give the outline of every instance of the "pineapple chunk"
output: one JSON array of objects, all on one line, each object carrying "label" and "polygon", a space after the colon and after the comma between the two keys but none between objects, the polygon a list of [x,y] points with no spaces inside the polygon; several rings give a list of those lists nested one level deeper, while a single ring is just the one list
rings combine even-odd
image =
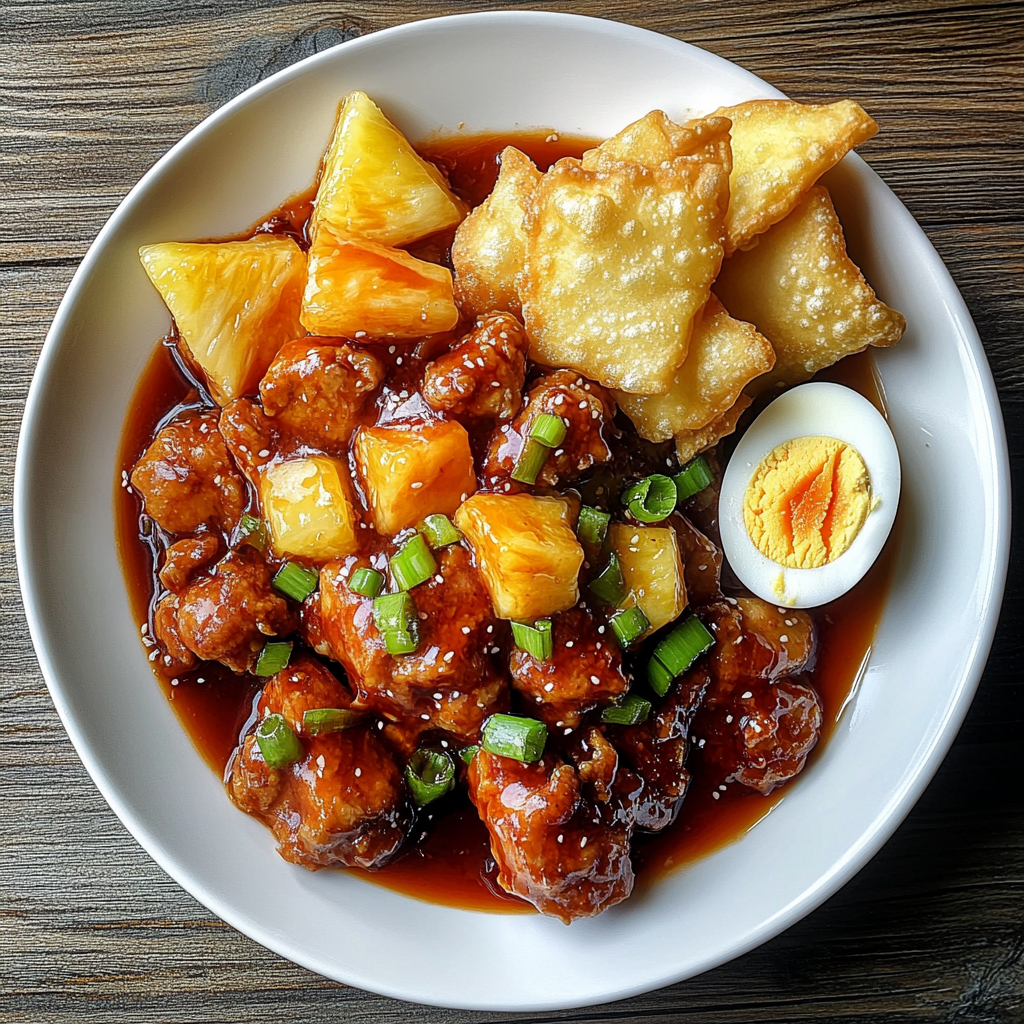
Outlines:
[{"label": "pineapple chunk", "polygon": [[222,243],[162,243],[142,247],[139,252],[144,269],[174,317],[186,353],[204,375],[212,397],[221,405],[253,392],[282,344],[304,334],[299,318],[306,273],[306,256],[292,239],[264,235],[247,240]]},{"label": "pineapple chunk", "polygon": [[366,239],[397,247],[459,224],[466,212],[466,206],[452,194],[437,167],[421,158],[406,139],[363,92],[351,92],[343,103],[333,138],[325,155],[312,223],[313,239],[324,225],[338,235]]},{"label": "pineapple chunk", "polygon": [[318,232],[310,251],[308,279],[302,305],[301,323],[312,333],[325,336],[405,338],[420,337],[452,329],[460,318],[454,301],[451,271],[446,268],[416,259],[407,253],[372,242],[336,237],[329,229]]},{"label": "pineapple chunk", "polygon": [[272,464],[261,475],[260,488],[263,511],[270,527],[273,551],[277,557],[295,556],[321,563],[357,551],[355,519],[345,482],[347,475],[342,463],[322,455]]},{"label": "pineapple chunk", "polygon": [[687,604],[682,561],[676,531],[669,527],[652,527],[617,523],[610,526],[608,538],[609,548],[617,554],[630,595],[626,606],[638,605],[651,623],[648,634],[671,622],[679,616]]},{"label": "pineapple chunk", "polygon": [[477,494],[462,504],[455,515],[455,522],[473,549],[477,566],[483,575],[496,615],[504,619],[533,620],[571,608],[579,599],[578,576],[585,554],[570,525],[570,509],[566,502],[557,498],[528,495]]},{"label": "pineapple chunk", "polygon": [[468,432],[454,420],[416,425],[403,424],[360,429],[355,436],[354,451],[376,530],[382,534],[394,534],[435,513],[451,515],[467,497],[477,489]]}]

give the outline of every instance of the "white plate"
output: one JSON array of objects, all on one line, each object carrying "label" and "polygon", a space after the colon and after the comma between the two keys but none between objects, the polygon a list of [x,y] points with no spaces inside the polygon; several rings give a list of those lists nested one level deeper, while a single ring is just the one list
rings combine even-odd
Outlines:
[{"label": "white plate", "polygon": [[341,96],[356,87],[374,96],[412,137],[464,124],[466,132],[538,126],[606,137],[655,106],[677,117],[758,96],[781,95],[740,68],[684,43],[619,24],[564,15],[521,12],[479,14],[411,24],[348,42],[277,74],[220,109],[175,146],[137,185],[104,227],[68,288],[44,347],[24,417],[16,474],[15,516],[18,562],[29,627],[55,705],[86,767],[123,823],[166,871],[221,918],[282,955],[336,980],[404,999],[466,1008],[533,1010],[596,1003],[656,988],[711,968],[778,934],[837,890],[878,850],[922,792],[955,735],[977,685],[993,635],[1007,562],[1009,511],[1006,445],[994,385],[969,314],[938,256],[904,207],[863,161],[851,156],[828,177],[855,257],[884,300],[905,313],[910,328],[898,347],[877,355],[904,467],[904,529],[892,591],[867,675],[825,751],[776,808],[745,837],[595,919],[565,925],[537,916],[504,916],[447,909],[401,896],[339,871],[310,873],[280,860],[265,827],[234,809],[180,726],[149,670],[129,608],[115,548],[112,508],[116,455],[124,414],[140,371],[167,324],[167,314],[139,265],[135,250],[143,243],[237,233],[312,180]]}]

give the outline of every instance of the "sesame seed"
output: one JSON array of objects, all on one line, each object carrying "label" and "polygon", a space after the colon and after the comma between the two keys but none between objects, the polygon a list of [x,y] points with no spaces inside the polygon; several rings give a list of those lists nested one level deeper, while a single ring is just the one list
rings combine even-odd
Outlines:
[{"label": "sesame seed", "polygon": [[575,642],[570,640],[565,642],[565,647],[568,648],[573,648]]},{"label": "sesame seed", "polygon": [[727,791],[727,786],[721,783],[718,787],[719,791],[723,792]]},{"label": "sesame seed", "polygon": [[436,692],[432,695],[434,699],[439,701],[443,698],[443,694],[440,692]]},{"label": "sesame seed", "polygon": [[548,682],[544,687],[545,692],[551,692],[554,687],[554,682]]},{"label": "sesame seed", "polygon": [[436,575],[435,574],[434,581],[439,584],[443,583],[443,577],[440,573]]},{"label": "sesame seed", "polygon": [[410,484],[411,489],[418,489],[423,486],[423,482],[417,481]]},{"label": "sesame seed", "polygon": [[469,626],[464,626],[462,627],[461,628],[461,632],[465,635],[469,635],[471,631],[471,630]]},{"label": "sesame seed", "polygon": [[581,838],[580,847],[581,849],[585,847],[588,840],[588,836],[584,836]]},{"label": "sesame seed", "polygon": [[450,662],[454,657],[454,651],[449,651],[444,655],[443,660],[446,662]]},{"label": "sesame seed", "polygon": [[599,677],[595,675],[590,675],[590,682],[594,685],[599,685],[600,681]]},{"label": "sesame seed", "polygon": [[730,714],[726,716],[725,720],[727,724],[731,724],[733,721],[733,716]]},{"label": "sesame seed", "polygon": [[430,715],[426,713],[422,713],[420,717],[424,720],[429,721],[430,717]]},{"label": "sesame seed", "polygon": [[712,796],[715,800],[719,800],[721,795],[717,792],[712,792]]},{"label": "sesame seed", "polygon": [[752,691],[748,690],[741,695],[741,699],[748,699],[752,697]]},{"label": "sesame seed", "polygon": [[356,767],[354,771],[354,775],[358,778],[361,777],[362,772],[360,767]]},{"label": "sesame seed", "polygon": [[557,842],[559,843],[563,843],[564,839],[564,834],[558,834],[557,838]]},{"label": "sesame seed", "polygon": [[565,728],[563,732],[564,735],[568,735],[571,733],[572,729],[570,728]]}]

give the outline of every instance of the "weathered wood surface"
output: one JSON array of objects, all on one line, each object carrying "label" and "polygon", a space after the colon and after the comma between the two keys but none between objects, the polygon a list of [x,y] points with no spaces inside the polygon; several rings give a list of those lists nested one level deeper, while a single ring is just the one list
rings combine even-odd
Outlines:
[{"label": "weathered wood surface", "polygon": [[[351,36],[421,17],[516,4],[174,0],[95,2],[5,0],[2,14],[3,220],[0,232],[0,459],[0,700],[0,1013],[8,1021],[471,1021],[508,1017],[413,1007],[326,981],[273,955],[223,924],[168,879],[131,839],[92,786],[57,719],[32,653],[17,591],[11,525],[12,472],[19,420],[32,371],[50,319],[79,259],[108,215],[138,177],[174,142],[215,107],[276,69]],[[529,1020],[792,1021],[906,1021],[1007,1022],[1024,1020],[1024,788],[1019,784],[1024,718],[1024,573],[1017,549],[995,649],[967,723],[923,800],[875,860],[820,910],[769,944],[703,977],[626,1002]],[[1024,471],[1024,248],[1024,130],[1024,7],[1019,3],[797,0],[671,3],[654,1],[548,5],[618,19],[678,36],[740,63],[800,99],[856,96],[884,127],[862,152],[917,217],[945,259],[976,320],[999,386],[1015,470]]]}]

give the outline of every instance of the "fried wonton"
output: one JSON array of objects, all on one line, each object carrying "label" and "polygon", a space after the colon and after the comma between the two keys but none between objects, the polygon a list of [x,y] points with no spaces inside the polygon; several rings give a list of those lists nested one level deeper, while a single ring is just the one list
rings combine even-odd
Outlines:
[{"label": "fried wonton", "polygon": [[561,159],[540,181],[531,198],[526,220],[527,244],[526,268],[520,286],[525,326],[531,341],[531,357],[546,365],[570,367],[607,386],[634,393],[649,394],[665,392],[686,355],[694,319],[707,300],[722,259],[723,220],[728,200],[728,140],[725,131],[712,158],[677,159],[668,166],[647,169],[635,163],[611,162],[599,170],[586,171],[577,160]]},{"label": "fried wonton", "polygon": [[878,130],[876,122],[853,100],[845,100],[823,105],[807,105],[788,100],[752,100],[714,112],[732,120],[733,165],[730,180],[731,199],[726,221],[727,235],[726,252],[748,248],[754,238],[785,217],[823,173],[838,163],[848,151],[873,136]]},{"label": "fried wonton", "polygon": [[776,358],[771,345],[752,325],[731,317],[713,294],[694,328],[687,357],[677,372],[670,390],[664,394],[647,396],[615,392],[616,401],[632,421],[641,436],[652,441],[664,441],[684,433],[700,430],[731,409],[749,382],[772,368]]},{"label": "fried wonton", "polygon": [[675,437],[677,456],[681,463],[685,463],[701,452],[711,447],[724,437],[734,433],[740,417],[751,403],[751,398],[742,393],[732,407],[705,426],[696,430],[684,431]]},{"label": "fried wonton", "polygon": [[451,249],[451,257],[455,272],[455,293],[464,315],[479,316],[497,310],[521,314],[521,304],[516,281],[524,266],[526,239],[523,224],[526,204],[541,174],[528,156],[511,146],[502,151],[499,175],[493,190],[486,200],[472,211],[458,228]]},{"label": "fried wonton", "polygon": [[716,293],[733,316],[752,322],[774,347],[777,361],[771,372],[757,379],[748,390],[756,393],[778,384],[791,385],[805,380],[821,369],[868,346],[888,347],[899,341],[907,323],[902,315],[881,302],[847,253],[842,229],[826,188],[814,187],[788,217],[764,234],[752,250],[736,253],[724,262],[715,286]]},{"label": "fried wonton", "polygon": [[690,121],[682,125],[673,122],[662,110],[654,110],[630,125],[595,148],[584,153],[581,162],[585,170],[598,170],[610,161],[634,162],[647,167],[658,167],[681,156],[702,155],[708,158],[715,158],[722,143],[724,133],[730,128],[726,118],[714,117]]}]

